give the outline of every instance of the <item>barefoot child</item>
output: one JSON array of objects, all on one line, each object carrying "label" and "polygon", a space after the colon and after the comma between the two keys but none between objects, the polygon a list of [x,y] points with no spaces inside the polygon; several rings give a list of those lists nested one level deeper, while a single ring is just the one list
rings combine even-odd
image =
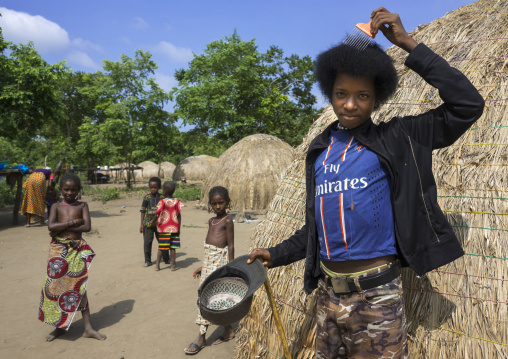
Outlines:
[{"label": "barefoot child", "polygon": [[[214,271],[234,259],[234,224],[231,218],[227,215],[226,210],[229,206],[230,200],[227,189],[219,186],[211,189],[209,193],[209,204],[217,216],[209,219],[209,228],[204,246],[204,255],[203,266],[195,270],[193,274],[194,278],[200,277],[200,284]],[[188,355],[193,355],[198,353],[206,344],[206,331],[210,323],[202,318],[198,308],[198,316],[196,320],[196,324],[200,325],[200,335],[183,351]],[[223,334],[212,344],[219,344],[233,339],[235,335],[231,326],[225,326]]]},{"label": "barefoot child", "polygon": [[172,197],[175,191],[175,183],[168,181],[163,183],[163,194],[165,198],[160,201],[159,202],[156,209],[156,217],[152,220],[157,222],[157,230],[159,242],[159,248],[156,261],[156,271],[160,271],[160,260],[164,253],[170,252],[171,268],[172,272],[178,270],[175,263],[176,249],[180,247],[181,210],[184,205],[178,200]]},{"label": "barefoot child", "polygon": [[[154,235],[159,242],[159,239],[154,220],[156,216],[155,211],[156,207],[160,200],[164,199],[164,196],[160,195],[159,191],[161,187],[161,180],[157,177],[151,177],[149,180],[149,187],[150,193],[146,194],[143,199],[142,205],[140,210],[141,214],[141,218],[140,233],[143,233],[145,267],[152,266],[151,256],[153,239]],[[169,264],[169,256],[167,250],[163,255],[163,259],[166,264]]]},{"label": "barefoot child", "polygon": [[87,203],[78,201],[77,197],[81,189],[80,179],[76,175],[67,174],[61,177],[60,190],[63,197],[62,202],[52,205],[49,218],[48,228],[52,239],[50,244],[47,271],[42,290],[42,296],[39,309],[39,320],[57,328],[45,340],[50,341],[65,333],[69,328],[76,311],[81,311],[84,323],[84,330],[83,337],[103,340],[107,338],[93,329],[91,323],[86,288],[88,277],[88,271],[95,254],[88,244],[82,239],[82,233],[91,231],[91,222]]}]

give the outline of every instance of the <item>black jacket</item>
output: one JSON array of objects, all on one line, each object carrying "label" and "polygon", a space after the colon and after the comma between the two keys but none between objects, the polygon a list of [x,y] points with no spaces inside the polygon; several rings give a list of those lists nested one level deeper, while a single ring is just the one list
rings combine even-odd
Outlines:
[{"label": "black jacket", "polygon": [[[481,116],[484,106],[484,100],[477,90],[461,72],[449,66],[447,62],[423,44],[419,44],[407,57],[405,64],[421,76],[424,80],[437,89],[444,103],[438,107],[416,116],[396,117],[387,122],[376,125],[370,120],[349,131],[361,143],[377,154],[378,158],[390,177],[391,198],[394,215],[395,233],[399,258],[404,266],[409,266],[419,275],[451,262],[464,254],[460,244],[437,202],[437,189],[432,170],[432,150],[442,148],[452,144]],[[317,287],[317,282],[321,274],[314,205],[315,182],[313,177],[314,163],[319,154],[327,147],[331,128],[336,126],[337,121],[332,124],[311,142],[306,159],[306,216],[305,225],[288,239],[269,249],[274,267],[285,265],[306,258],[304,281],[305,290],[308,294]]]}]

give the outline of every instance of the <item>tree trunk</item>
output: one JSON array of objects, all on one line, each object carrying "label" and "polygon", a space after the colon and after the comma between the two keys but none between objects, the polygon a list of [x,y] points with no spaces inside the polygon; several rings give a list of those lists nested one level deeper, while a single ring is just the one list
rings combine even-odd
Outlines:
[{"label": "tree trunk", "polygon": [[65,158],[63,157],[61,157],[61,158],[57,165],[55,169],[54,174],[53,182],[56,184],[58,184],[58,182],[62,165]]}]

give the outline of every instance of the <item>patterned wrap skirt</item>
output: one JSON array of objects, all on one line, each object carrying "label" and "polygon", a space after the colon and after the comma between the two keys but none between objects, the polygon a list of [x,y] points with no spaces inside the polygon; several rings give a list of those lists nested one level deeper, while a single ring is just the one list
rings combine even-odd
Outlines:
[{"label": "patterned wrap skirt", "polygon": [[45,201],[46,197],[46,178],[43,172],[33,172],[28,178],[23,185],[24,195],[20,212],[29,218],[29,224],[34,224],[43,221],[46,205]]},{"label": "patterned wrap skirt", "polygon": [[85,293],[88,280],[88,273],[90,266],[95,254],[91,247],[82,239],[76,240],[65,239],[58,237],[54,237],[50,243],[48,265],[47,263],[46,273],[43,284],[39,309],[39,320],[45,323],[61,329],[68,330],[76,311],[88,309],[88,301]]},{"label": "patterned wrap skirt", "polygon": [[[229,262],[228,247],[221,248],[205,243],[204,246],[204,256],[201,274],[200,281],[200,286],[206,278],[218,268],[225,265]],[[199,308],[198,309],[198,313],[196,321],[196,324],[203,325],[209,325],[210,323],[206,320],[202,318]]]}]

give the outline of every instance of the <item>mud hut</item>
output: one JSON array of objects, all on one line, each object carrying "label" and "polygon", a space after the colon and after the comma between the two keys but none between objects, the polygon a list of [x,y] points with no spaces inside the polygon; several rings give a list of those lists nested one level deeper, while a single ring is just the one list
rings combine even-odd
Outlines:
[{"label": "mud hut", "polygon": [[219,158],[207,155],[199,155],[201,156],[197,156],[204,159],[209,162],[212,166],[214,166],[218,159]]},{"label": "mud hut", "polygon": [[165,161],[160,164],[163,174],[160,175],[164,177],[160,177],[166,179],[171,179],[175,170],[176,166],[172,163]]},{"label": "mud hut", "polygon": [[175,169],[173,173],[173,181],[180,181],[184,178],[188,181],[204,181],[210,173],[212,169],[212,165],[204,159],[196,156],[192,156],[185,159],[178,164]]},{"label": "mud hut", "polygon": [[231,199],[231,209],[236,212],[255,211],[262,211],[267,209],[270,202],[276,192],[281,174],[294,159],[294,149],[287,143],[273,136],[262,134],[255,134],[244,138],[225,151],[218,159],[211,173],[204,184],[201,195],[200,206],[206,208],[208,201],[208,193],[211,188],[219,185],[227,188]]},{"label": "mud hut", "polygon": [[[508,268],[507,232],[508,228],[508,119],[506,112],[508,86],[507,67],[508,40],[506,23],[508,6],[507,1],[478,1],[451,12],[427,25],[419,26],[412,34],[416,41],[423,42],[468,76],[486,100],[484,115],[453,146],[434,152],[433,170],[438,186],[439,202],[462,243],[466,254],[461,258],[419,278],[409,269],[403,269],[403,281],[409,337],[410,358],[508,358],[508,290],[506,275]],[[298,157],[288,169],[272,201],[266,218],[257,228],[252,238],[254,247],[270,247],[284,240],[303,225],[305,212],[305,188],[304,157],[311,140],[336,118],[331,108],[327,108],[311,128],[303,142],[297,149]],[[270,270],[269,276],[292,356],[296,358],[314,358],[315,326],[315,292],[307,297],[303,290],[304,261],[300,261],[289,266]],[[260,289],[255,296],[250,313],[240,323],[236,358],[283,358],[284,356],[265,293]],[[398,49],[391,48],[387,51],[394,59],[399,75],[399,87],[394,97],[372,116],[375,121],[383,121],[402,114],[416,114],[438,106],[442,102],[432,88],[411,71],[402,66],[406,56]]]}]

